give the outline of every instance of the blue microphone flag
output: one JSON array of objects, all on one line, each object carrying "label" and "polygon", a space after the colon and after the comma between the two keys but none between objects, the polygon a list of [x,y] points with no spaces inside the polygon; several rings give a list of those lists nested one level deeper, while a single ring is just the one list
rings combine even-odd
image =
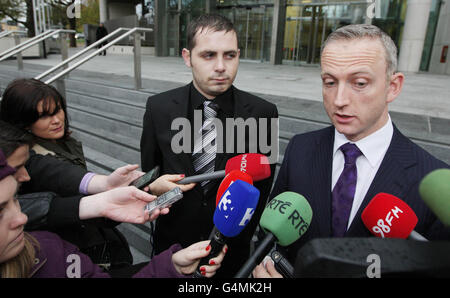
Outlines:
[{"label": "blue microphone flag", "polygon": [[234,181],[223,194],[216,208],[213,220],[216,227],[224,236],[229,237],[237,236],[245,227],[251,219],[258,203],[260,193],[259,190],[252,185],[241,180]]}]

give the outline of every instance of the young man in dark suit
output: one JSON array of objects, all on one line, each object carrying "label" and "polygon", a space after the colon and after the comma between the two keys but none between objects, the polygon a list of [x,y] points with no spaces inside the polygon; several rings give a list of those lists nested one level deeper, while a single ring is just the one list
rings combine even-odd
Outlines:
[{"label": "young man in dark suit", "polygon": [[[350,25],[338,29],[329,36],[324,44],[321,56],[321,72],[324,107],[333,125],[324,129],[294,136],[287,147],[282,165],[270,198],[286,191],[296,192],[304,196],[311,205],[313,212],[312,221],[307,232],[296,242],[287,249],[288,259],[294,263],[298,249],[309,240],[316,238],[341,237],[368,237],[372,235],[362,222],[361,213],[375,195],[381,192],[392,194],[406,202],[415,212],[419,220],[415,230],[430,240],[437,239],[450,239],[450,230],[442,225],[421,198],[418,192],[418,186],[422,178],[428,173],[439,168],[448,168],[447,164],[435,158],[401,134],[391,120],[388,111],[388,105],[400,94],[404,80],[404,74],[396,72],[397,62],[397,49],[391,38],[377,27],[370,25]],[[267,270],[260,264],[253,273],[258,277],[279,276],[272,265],[268,265]]]},{"label": "young man in dark suit", "polygon": [[[251,137],[266,133],[267,140],[271,140],[271,120],[279,118],[276,106],[262,99],[238,89],[232,85],[238,70],[240,52],[238,46],[237,35],[232,23],[227,19],[219,15],[203,15],[191,23],[188,28],[188,47],[182,50],[182,55],[185,63],[192,71],[193,81],[188,85],[148,98],[143,124],[143,131],[141,141],[141,166],[144,171],[148,171],[158,164],[163,173],[180,173],[189,176],[205,172],[223,170],[228,159],[241,153],[251,152],[251,148],[260,143],[259,138],[252,141]],[[216,195],[221,179],[198,183],[193,190],[185,193],[183,199],[173,205],[169,214],[160,218],[156,224],[154,236],[155,254],[164,250],[176,241],[185,246],[203,239],[208,239],[213,227],[213,216],[216,206]],[[218,277],[232,277],[249,256],[251,239],[257,225],[272,185],[275,162],[271,165],[272,175],[267,179],[253,183],[260,191],[259,204],[250,222],[239,236],[231,239],[227,256],[217,274]],[[222,151],[216,149],[206,158],[201,154],[207,150],[198,150],[198,140],[194,138],[195,132],[193,128],[196,111],[202,111],[205,117],[210,111],[209,106],[215,111],[215,116],[223,125],[225,133],[217,135],[217,143],[222,143]],[[244,140],[237,140],[236,133],[231,138],[231,128],[227,132],[226,119],[256,120],[256,131],[247,132]],[[177,151],[173,146],[172,142],[178,133],[176,128],[172,128],[175,119],[186,119],[192,126],[187,132],[182,141],[191,151]],[[262,118],[267,120],[267,126],[259,123]],[[258,153],[267,153],[258,146]],[[275,146],[279,140],[274,140],[270,145]],[[238,147],[243,145],[245,149],[239,152]],[[215,141],[211,141],[212,149]]]}]

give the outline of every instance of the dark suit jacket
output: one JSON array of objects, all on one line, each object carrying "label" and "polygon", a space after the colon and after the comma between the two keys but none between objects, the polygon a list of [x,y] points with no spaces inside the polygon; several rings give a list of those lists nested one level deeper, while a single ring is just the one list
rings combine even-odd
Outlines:
[{"label": "dark suit jacket", "polygon": [[[143,132],[141,140],[141,165],[143,170],[148,171],[158,164],[161,168],[161,174],[184,174],[189,177],[195,173],[191,159],[191,153],[185,153],[175,154],[171,148],[171,138],[179,132],[171,130],[171,124],[174,119],[180,117],[187,118],[190,89],[190,85],[168,91],[148,98],[143,125]],[[199,241],[208,239],[213,227],[213,216],[215,209],[216,195],[221,179],[210,182],[216,184],[204,195],[199,183],[192,191],[184,193],[184,198],[173,205],[169,214],[158,218],[154,236],[155,252],[158,253],[166,249],[176,242],[185,247]],[[275,164],[273,164],[271,177],[253,184],[261,191],[258,206],[250,222],[241,234],[231,240],[227,256],[216,276],[232,277],[248,257],[251,238],[255,230],[271,189]],[[277,118],[278,114],[276,106],[262,99],[232,87],[234,99],[234,117],[246,119],[251,118]],[[215,170],[223,170],[228,159],[239,153],[217,153],[215,163]],[[246,148],[248,148],[248,134],[246,134]]]},{"label": "dark suit jacket", "polygon": [[88,173],[87,170],[82,167],[67,161],[63,161],[54,156],[37,154],[32,150],[30,150],[30,156],[25,165],[31,179],[31,180],[22,184],[19,191],[20,194],[25,194],[35,192],[48,191],[56,193],[61,196],[72,196],[79,195],[79,186],[84,176]]},{"label": "dark suit jacket", "polygon": [[[282,165],[272,192],[270,198],[286,191],[296,192],[304,196],[310,204],[313,211],[312,222],[307,232],[296,242],[288,248],[288,259],[294,263],[298,249],[309,240],[316,238],[326,238],[331,237],[331,196],[332,165],[334,136],[334,127],[332,126],[324,129],[294,136],[287,147]],[[345,236],[350,237],[368,237],[373,236],[361,221],[361,213],[375,195],[381,192],[392,194],[406,202],[414,211],[419,219],[415,230],[430,240],[435,239],[450,239],[450,230],[442,225],[420,197],[418,190],[419,183],[426,174],[438,168],[448,168],[447,164],[435,158],[407,138],[394,126],[393,138],[379,169],[360,207]]]}]

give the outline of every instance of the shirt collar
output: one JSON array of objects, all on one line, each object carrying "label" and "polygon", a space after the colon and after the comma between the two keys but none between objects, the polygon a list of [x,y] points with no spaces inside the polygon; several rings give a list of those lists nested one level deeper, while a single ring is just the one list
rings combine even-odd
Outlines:
[{"label": "shirt collar", "polygon": [[[213,101],[218,105],[220,109],[224,111],[226,115],[232,115],[233,113],[234,102],[233,101],[233,87],[231,86],[228,90],[214,98]],[[203,105],[204,101],[208,100],[196,89],[192,82],[190,92],[192,108],[197,109],[203,109]]]},{"label": "shirt collar", "polygon": [[352,142],[347,139],[344,134],[339,133],[335,128],[335,136],[333,152],[334,157],[336,153],[343,144],[350,142],[356,144],[359,149],[367,159],[372,167],[376,167],[376,166],[384,156],[391,142],[393,134],[393,125],[389,114],[388,116],[388,120],[386,124],[381,128],[370,135],[356,142]]}]

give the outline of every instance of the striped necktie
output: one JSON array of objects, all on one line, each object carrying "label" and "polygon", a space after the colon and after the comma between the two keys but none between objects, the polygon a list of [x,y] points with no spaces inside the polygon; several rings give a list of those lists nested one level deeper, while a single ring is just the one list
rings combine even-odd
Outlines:
[{"label": "striped necktie", "polygon": [[[217,133],[213,120],[216,117],[218,108],[217,104],[216,104],[211,101],[205,101],[204,106],[203,113],[204,111],[202,130],[202,137],[195,140],[194,145],[194,150],[192,156],[193,164],[196,174],[212,173],[214,170],[216,153],[217,149],[216,139]],[[208,190],[205,186],[211,181],[209,180],[201,182],[201,186],[204,188],[204,193]]]}]

